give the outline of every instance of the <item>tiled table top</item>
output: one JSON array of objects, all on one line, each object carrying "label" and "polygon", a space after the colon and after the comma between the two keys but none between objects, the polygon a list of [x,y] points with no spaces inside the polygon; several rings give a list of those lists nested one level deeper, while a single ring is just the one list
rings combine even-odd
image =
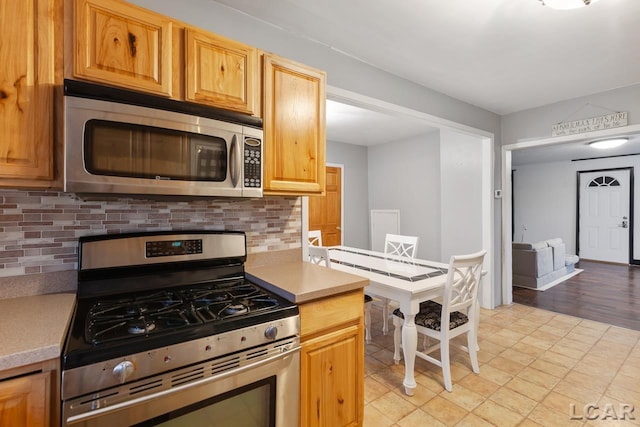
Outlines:
[{"label": "tiled table top", "polygon": [[443,275],[447,273],[447,269],[444,264],[423,260],[414,259],[412,260],[395,256],[390,256],[371,251],[339,246],[330,248],[330,254],[331,262],[394,278],[410,282],[415,282]]}]

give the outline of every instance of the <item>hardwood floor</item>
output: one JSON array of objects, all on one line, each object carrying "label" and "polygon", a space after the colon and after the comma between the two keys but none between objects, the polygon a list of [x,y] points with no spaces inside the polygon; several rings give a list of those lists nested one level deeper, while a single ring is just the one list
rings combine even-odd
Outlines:
[{"label": "hardwood floor", "polygon": [[575,266],[585,270],[566,281],[545,291],[537,291],[513,286],[513,302],[539,308],[632,329],[640,331],[640,267],[617,265],[582,260]]}]

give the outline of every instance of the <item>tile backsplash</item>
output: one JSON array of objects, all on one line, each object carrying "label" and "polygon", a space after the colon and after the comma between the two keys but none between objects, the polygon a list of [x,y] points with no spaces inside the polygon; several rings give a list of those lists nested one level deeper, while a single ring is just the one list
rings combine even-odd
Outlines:
[{"label": "tile backsplash", "polygon": [[297,197],[267,197],[259,199],[228,199],[212,198],[184,201],[164,200],[160,201],[131,198],[79,198],[72,194],[50,191],[0,190],[0,277],[5,277],[73,270],[77,267],[77,241],[80,236],[143,231],[198,229],[202,230],[241,230],[247,233],[247,249],[250,254],[255,253],[296,248],[301,246],[301,199]]}]

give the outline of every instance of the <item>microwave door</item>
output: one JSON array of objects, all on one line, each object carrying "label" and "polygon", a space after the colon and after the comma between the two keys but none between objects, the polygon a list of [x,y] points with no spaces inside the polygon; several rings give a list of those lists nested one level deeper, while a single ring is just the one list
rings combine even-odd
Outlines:
[{"label": "microwave door", "polygon": [[217,138],[216,142],[193,138],[191,141],[191,174],[194,179],[201,182],[207,182],[208,184],[217,188],[220,195],[236,196],[240,196],[242,189],[238,187],[237,182],[239,181],[237,172],[238,166],[233,164],[238,159],[239,154],[235,148],[237,137],[234,133],[230,138],[229,147],[229,153],[227,150],[227,142]]}]

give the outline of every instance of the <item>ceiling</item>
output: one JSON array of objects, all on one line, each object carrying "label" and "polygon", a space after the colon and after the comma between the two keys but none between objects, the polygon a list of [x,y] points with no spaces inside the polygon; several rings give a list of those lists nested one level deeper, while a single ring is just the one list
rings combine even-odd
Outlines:
[{"label": "ceiling", "polygon": [[[214,0],[298,36],[316,42],[375,67],[463,101],[501,115],[640,83],[640,0],[601,0],[587,7],[573,10],[552,10],[536,0],[405,0],[401,1],[339,0]],[[341,142],[368,145],[400,139],[432,130],[425,122],[347,106],[334,113],[331,108],[338,105],[329,103],[327,115],[327,139]],[[518,157],[534,149],[514,151],[514,164]],[[550,151],[548,147],[536,154],[540,159]]]},{"label": "ceiling", "polygon": [[327,130],[326,140],[352,144],[369,146],[402,140],[437,130],[425,121],[415,118],[370,110],[330,100],[327,100],[326,112]]}]

